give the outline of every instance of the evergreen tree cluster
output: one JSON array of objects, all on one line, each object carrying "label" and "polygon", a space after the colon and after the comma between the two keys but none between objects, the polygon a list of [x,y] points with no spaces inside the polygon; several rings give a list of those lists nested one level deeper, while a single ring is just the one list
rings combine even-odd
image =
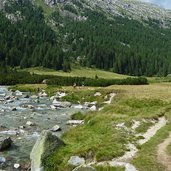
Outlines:
[{"label": "evergreen tree cluster", "polygon": [[[63,64],[66,63],[63,52],[60,46],[55,32],[46,24],[43,13],[42,9],[34,6],[29,0],[21,0],[17,1],[11,1],[10,5],[7,5],[5,8],[6,13],[10,14],[14,14],[20,10],[22,19],[21,19],[16,22],[11,21],[6,18],[3,12],[0,13],[0,62],[12,67],[19,66],[23,68],[34,66],[43,66],[48,68],[52,68],[56,70],[62,70],[63,68]],[[64,69],[68,70],[67,66],[65,64]]]}]

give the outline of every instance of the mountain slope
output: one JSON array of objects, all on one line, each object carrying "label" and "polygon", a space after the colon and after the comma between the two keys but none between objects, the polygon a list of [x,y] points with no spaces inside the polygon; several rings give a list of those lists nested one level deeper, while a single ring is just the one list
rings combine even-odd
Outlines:
[{"label": "mountain slope", "polygon": [[[105,0],[101,1],[95,0],[91,1],[87,0],[62,0],[58,1],[54,0],[36,0],[32,2],[28,1],[10,1],[8,0],[1,15],[1,24],[0,29],[1,33],[0,48],[1,53],[0,62],[13,66],[29,67],[34,66],[42,66],[58,70],[62,69],[66,71],[70,70],[70,64],[92,67],[96,67],[102,69],[114,71],[118,73],[133,75],[145,75],[149,76],[156,75],[168,75],[171,71],[171,52],[170,48],[171,42],[170,38],[171,36],[170,26],[171,20],[171,12],[158,7],[137,1],[125,0]],[[12,42],[7,38],[11,35]],[[10,30],[4,29],[9,27]],[[12,35],[9,33],[16,33]],[[8,23],[6,26],[4,23]]]}]

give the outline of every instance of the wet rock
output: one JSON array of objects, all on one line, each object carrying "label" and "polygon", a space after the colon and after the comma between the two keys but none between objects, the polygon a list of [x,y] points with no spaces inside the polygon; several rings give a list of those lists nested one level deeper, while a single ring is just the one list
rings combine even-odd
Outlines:
[{"label": "wet rock", "polygon": [[73,107],[76,109],[81,109],[85,108],[81,105],[77,105]]},{"label": "wet rock", "polygon": [[29,110],[30,109],[34,109],[34,106],[32,105],[28,105]]},{"label": "wet rock", "polygon": [[24,126],[19,126],[20,129],[24,129],[26,127]]},{"label": "wet rock", "polygon": [[30,96],[29,95],[25,95],[24,98],[30,98]]},{"label": "wet rock", "polygon": [[18,90],[16,90],[15,93],[16,96],[22,96],[24,94]]},{"label": "wet rock", "polygon": [[75,166],[79,166],[85,164],[85,159],[83,158],[78,157],[80,156],[71,156],[68,162],[69,165]]},{"label": "wet rock", "polygon": [[50,100],[55,100],[55,96],[51,96],[53,97],[50,97]]},{"label": "wet rock", "polygon": [[12,111],[16,111],[17,109],[18,108],[14,107],[10,110]]},{"label": "wet rock", "polygon": [[12,141],[10,137],[6,137],[8,138],[3,139],[5,138],[0,138],[0,151],[2,151],[8,149],[10,146],[11,148],[12,142]]},{"label": "wet rock", "polygon": [[14,168],[17,169],[21,168],[20,167],[20,164],[16,163],[15,165],[14,163]]},{"label": "wet rock", "polygon": [[55,107],[64,108],[71,107],[71,103],[69,102],[62,102],[56,100],[56,98],[53,102],[53,104]]},{"label": "wet rock", "polygon": [[76,168],[73,170],[71,171],[96,171],[96,169],[90,166],[85,166],[87,165],[83,166],[80,166]]},{"label": "wet rock", "polygon": [[35,126],[35,124],[33,122],[29,121],[28,122],[27,120],[26,125],[31,126]]},{"label": "wet rock", "polygon": [[3,99],[8,100],[10,99],[10,96],[7,96]]},{"label": "wet rock", "polygon": [[53,109],[57,109],[57,107],[53,105],[50,105],[50,108]]},{"label": "wet rock", "polygon": [[43,131],[37,141],[32,150],[32,151],[30,155],[31,163],[31,171],[44,170],[43,163],[42,161],[46,159],[52,152],[58,148],[59,148],[64,144],[58,137],[54,135],[49,131]]},{"label": "wet rock", "polygon": [[13,100],[9,99],[11,100],[7,100],[5,103],[5,104],[8,103],[13,103],[15,101]]},{"label": "wet rock", "polygon": [[66,123],[69,125],[80,125],[84,124],[84,120],[70,120]]},{"label": "wet rock", "polygon": [[59,125],[55,125],[51,130],[51,131],[56,132],[56,131],[60,131],[61,129]]},{"label": "wet rock", "polygon": [[0,157],[0,163],[5,163],[6,162],[6,158],[2,157]]}]

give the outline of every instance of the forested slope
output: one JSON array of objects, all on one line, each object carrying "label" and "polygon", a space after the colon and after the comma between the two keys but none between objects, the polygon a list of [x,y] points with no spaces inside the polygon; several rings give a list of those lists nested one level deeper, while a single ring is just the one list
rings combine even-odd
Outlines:
[{"label": "forested slope", "polygon": [[[51,11],[48,15],[37,0],[35,4],[27,0],[22,0],[18,1],[12,1],[5,6],[5,10],[0,13],[0,60],[2,65],[6,64],[13,67],[18,66],[22,68],[36,66],[42,66],[59,70],[69,71],[71,69],[70,65],[72,64],[90,67],[94,67],[106,70],[110,70],[119,73],[133,75],[145,75],[149,76],[158,75],[166,75],[171,73],[171,51],[170,47],[171,43],[171,31],[170,27],[161,27],[160,21],[156,19],[150,18],[141,21],[128,17],[108,15],[101,8],[91,9],[84,5],[85,1],[72,1],[72,4],[68,3],[60,3],[54,7],[44,6]],[[9,19],[9,14],[15,15]],[[168,18],[168,24],[170,21]]]}]

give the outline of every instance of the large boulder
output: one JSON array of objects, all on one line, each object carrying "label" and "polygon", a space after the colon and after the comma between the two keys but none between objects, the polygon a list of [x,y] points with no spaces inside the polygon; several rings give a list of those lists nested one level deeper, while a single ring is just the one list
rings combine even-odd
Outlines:
[{"label": "large boulder", "polygon": [[0,151],[2,151],[10,147],[11,147],[12,141],[10,137],[6,137],[8,138],[0,138]]},{"label": "large boulder", "polygon": [[96,171],[96,169],[90,166],[85,166],[87,165],[83,166],[80,166],[74,169],[73,171]]},{"label": "large boulder", "polygon": [[58,137],[54,135],[49,131],[42,131],[42,132],[35,145],[34,146],[30,155],[31,163],[31,171],[43,171],[44,169],[43,165],[43,161],[50,155],[58,148],[63,145],[64,145],[63,141],[61,141]]}]

